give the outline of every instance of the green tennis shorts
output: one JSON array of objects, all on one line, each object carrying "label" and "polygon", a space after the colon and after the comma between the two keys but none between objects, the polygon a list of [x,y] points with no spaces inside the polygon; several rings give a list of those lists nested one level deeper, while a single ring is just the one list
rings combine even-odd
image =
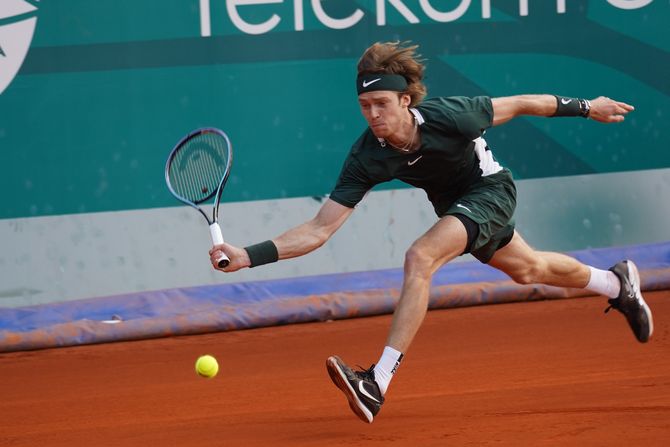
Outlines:
[{"label": "green tennis shorts", "polygon": [[468,218],[475,222],[478,227],[478,232],[471,244],[468,251],[482,263],[488,263],[496,251],[508,244],[514,233],[514,226],[513,215],[516,205],[516,188],[510,171],[506,169],[492,175],[480,178],[477,182],[470,186],[460,198],[453,202],[444,215],[452,215],[459,214]]}]

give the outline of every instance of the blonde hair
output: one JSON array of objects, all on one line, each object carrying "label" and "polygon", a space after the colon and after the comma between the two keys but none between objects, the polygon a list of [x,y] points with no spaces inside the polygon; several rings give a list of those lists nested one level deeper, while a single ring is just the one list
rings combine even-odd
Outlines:
[{"label": "blonde hair", "polygon": [[402,42],[396,41],[383,43],[378,42],[367,48],[359,60],[357,65],[358,75],[367,74],[376,74],[381,73],[402,75],[407,81],[408,85],[407,90],[401,94],[408,94],[411,99],[410,106],[414,107],[420,103],[426,95],[427,91],[426,87],[422,81],[425,67],[424,62],[420,55],[416,53],[418,45],[409,45],[409,42]]}]

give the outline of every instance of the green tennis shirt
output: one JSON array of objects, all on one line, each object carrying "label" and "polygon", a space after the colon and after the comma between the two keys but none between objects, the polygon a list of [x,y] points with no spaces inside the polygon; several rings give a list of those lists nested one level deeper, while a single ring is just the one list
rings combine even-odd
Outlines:
[{"label": "green tennis shirt", "polygon": [[493,113],[492,103],[488,96],[470,97],[440,97],[426,100],[417,107],[410,110],[418,121],[421,137],[421,146],[417,151],[407,154],[399,152],[376,137],[368,127],[353,145],[346,159],[336,184],[330,195],[331,199],[345,206],[353,208],[360,202],[368,191],[376,185],[396,179],[425,191],[439,217],[474,183],[480,178],[502,170],[481,137],[486,129],[492,125]]}]

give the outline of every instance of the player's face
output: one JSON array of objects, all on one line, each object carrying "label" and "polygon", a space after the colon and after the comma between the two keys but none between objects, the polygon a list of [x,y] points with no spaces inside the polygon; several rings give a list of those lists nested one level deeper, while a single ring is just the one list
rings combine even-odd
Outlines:
[{"label": "player's face", "polygon": [[410,96],[405,94],[401,95],[393,91],[375,91],[359,94],[358,99],[361,111],[374,135],[379,138],[387,138],[400,130],[402,122],[407,119],[407,108],[410,102]]}]

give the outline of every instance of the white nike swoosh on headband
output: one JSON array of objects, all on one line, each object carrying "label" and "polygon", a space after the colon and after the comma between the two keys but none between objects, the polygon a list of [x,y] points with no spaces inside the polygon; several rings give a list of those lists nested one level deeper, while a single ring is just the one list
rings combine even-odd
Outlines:
[{"label": "white nike swoosh on headband", "polygon": [[380,403],[381,402],[364,389],[362,381],[359,381],[358,384],[359,391],[366,396],[374,401],[378,403]]},{"label": "white nike swoosh on headband", "polygon": [[375,79],[370,81],[366,81],[364,80],[362,84],[363,88],[366,88],[372,84],[376,82],[381,80],[381,78],[377,78]]}]

